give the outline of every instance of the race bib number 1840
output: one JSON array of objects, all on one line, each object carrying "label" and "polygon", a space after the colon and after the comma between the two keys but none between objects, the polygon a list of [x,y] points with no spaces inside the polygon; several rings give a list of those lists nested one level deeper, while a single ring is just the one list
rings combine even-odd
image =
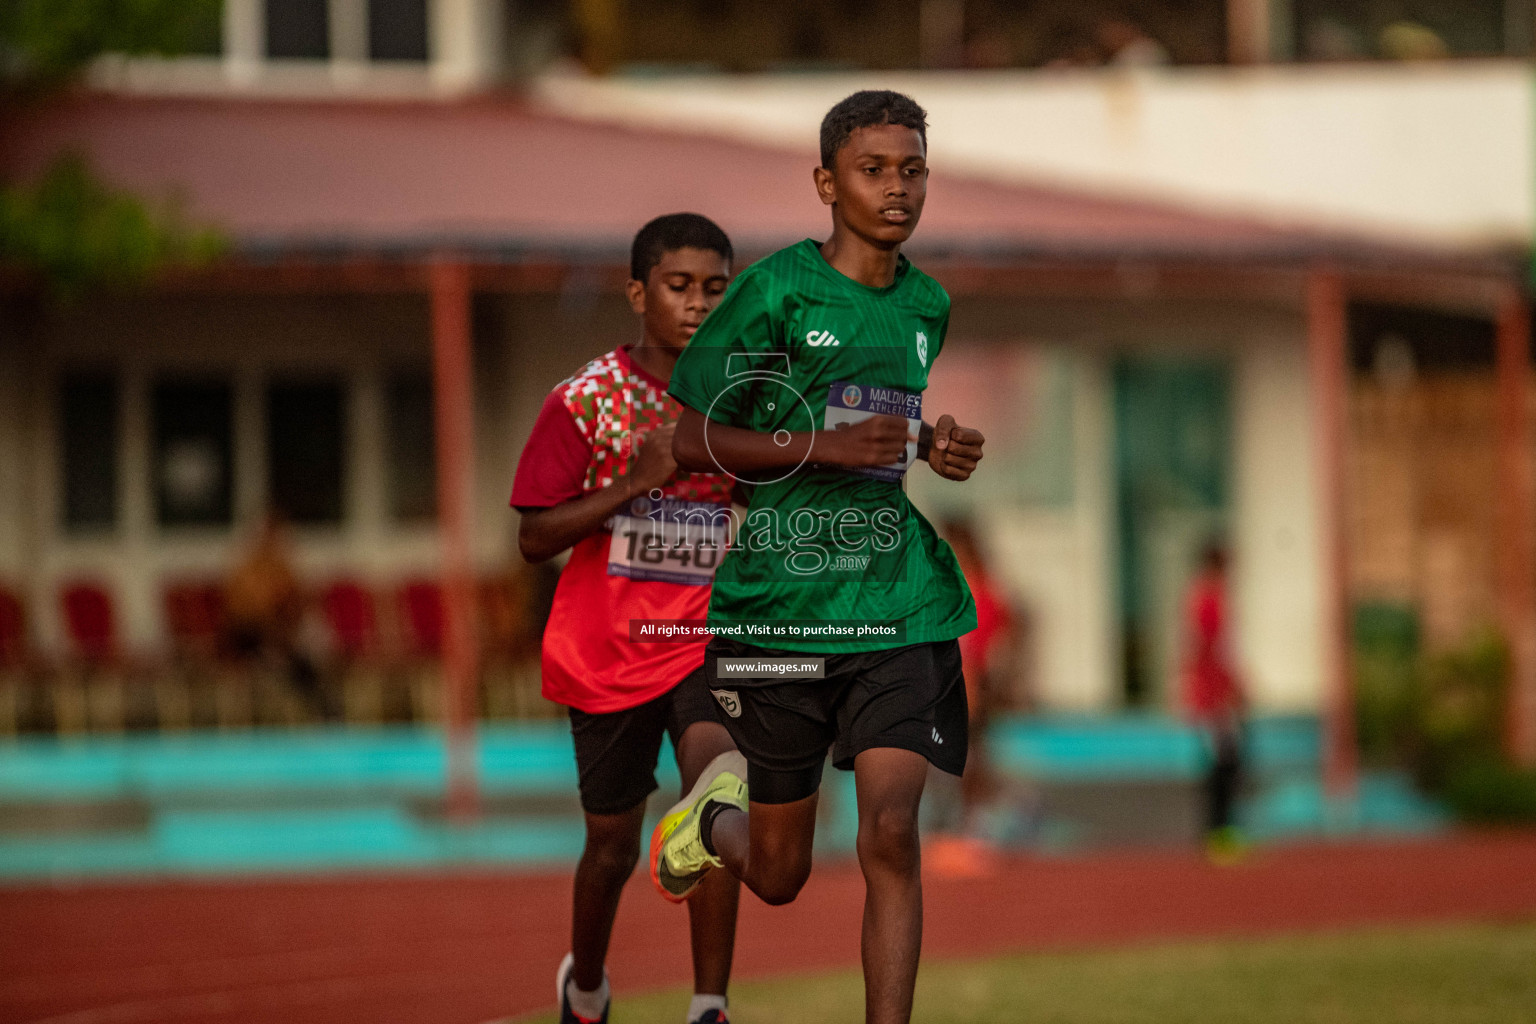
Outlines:
[{"label": "race bib number 1840", "polygon": [[612,534],[608,558],[608,574],[639,580],[668,582],[687,585],[709,585],[728,545],[728,515],[724,507],[710,504],[676,501],[651,502],[641,498],[631,508],[631,514],[615,516],[611,522]]}]

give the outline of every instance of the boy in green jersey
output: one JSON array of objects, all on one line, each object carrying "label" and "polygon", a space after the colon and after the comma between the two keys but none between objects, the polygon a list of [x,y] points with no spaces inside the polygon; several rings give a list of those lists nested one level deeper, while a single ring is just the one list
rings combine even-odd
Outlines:
[{"label": "boy in green jersey", "polygon": [[957,638],[976,626],[975,607],[953,553],[905,496],[905,470],[920,460],[948,479],[966,480],[981,457],[982,435],[942,415],[931,429],[922,420],[921,396],[948,327],[949,297],[899,253],[922,213],[927,180],[925,112],[897,92],[855,93],[831,109],[821,128],[822,165],[813,172],[818,196],[832,211],[833,233],[827,242],[805,241],[762,260],[741,274],[678,360],[668,390],[684,407],[674,438],[674,459],[686,470],[726,471],[752,487],[752,500],[733,547],[716,572],[705,677],[748,767],[745,781],[729,771],[703,778],[658,824],[651,845],[652,880],[669,899],[686,899],[710,869],[723,866],[770,904],[792,901],[809,875],[819,783],[828,749],[836,767],[855,771],[859,816],[858,853],[867,888],[863,944],[867,1021],[880,1024],[909,1021],[921,939],[918,808],[929,763],[958,776],[964,768],[967,714]]}]

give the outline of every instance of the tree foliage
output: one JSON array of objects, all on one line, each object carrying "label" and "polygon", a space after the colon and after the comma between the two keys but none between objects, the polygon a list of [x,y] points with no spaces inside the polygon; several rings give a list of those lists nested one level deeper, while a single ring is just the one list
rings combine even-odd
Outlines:
[{"label": "tree foliage", "polygon": [[[101,179],[84,156],[61,151],[33,181],[0,181],[0,264],[40,278],[55,296],[69,297],[96,287],[119,287],[146,280],[162,266],[204,263],[226,247],[216,231],[189,227],[172,202],[150,203]],[[218,39],[222,0],[0,0],[0,105],[14,112],[29,108],[46,116],[46,103],[81,79],[92,62],[104,54],[175,55],[194,49],[213,49]]]},{"label": "tree foliage", "polygon": [[214,48],[218,42],[222,0],[0,0],[0,77],[11,94],[44,95],[77,79],[93,60],[104,54],[170,56]]},{"label": "tree foliage", "polygon": [[38,272],[56,294],[68,297],[93,287],[119,287],[141,283],[161,267],[174,264],[191,265],[206,263],[224,250],[223,238],[213,230],[189,228],[173,204],[152,208],[138,197],[101,182],[78,155],[66,154],[58,157],[37,182],[0,188],[0,260]]}]

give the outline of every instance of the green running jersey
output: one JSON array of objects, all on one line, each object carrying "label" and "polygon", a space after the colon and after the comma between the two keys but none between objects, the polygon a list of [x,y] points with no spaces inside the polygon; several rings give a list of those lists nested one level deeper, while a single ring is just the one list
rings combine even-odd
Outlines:
[{"label": "green running jersey", "polygon": [[[952,551],[906,497],[902,474],[917,461],[914,439],[901,460],[890,466],[858,471],[812,464],[743,477],[753,496],[733,546],[717,571],[710,603],[709,625],[749,644],[798,651],[856,652],[953,639],[976,628],[975,606]],[[893,285],[868,288],[833,269],[810,239],[758,261],[738,276],[677,361],[668,390],[678,400],[716,422],[767,433],[833,429],[875,413],[907,415],[915,437],[930,365],[943,347],[951,300],[939,285],[901,256]],[[761,632],[767,621],[794,623],[791,631]]]}]

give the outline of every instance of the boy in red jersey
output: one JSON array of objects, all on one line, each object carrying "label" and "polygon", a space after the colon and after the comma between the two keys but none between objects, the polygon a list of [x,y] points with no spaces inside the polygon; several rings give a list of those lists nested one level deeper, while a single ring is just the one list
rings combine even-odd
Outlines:
[{"label": "boy in red jersey", "polygon": [[[654,772],[663,733],[670,734],[686,792],[713,760],[736,765],[739,758],[702,680],[703,642],[643,644],[630,641],[630,619],[704,619],[715,565],[723,551],[733,481],[721,474],[679,472],[670,452],[680,405],[665,393],[675,360],[728,286],[732,249],[727,236],[712,221],[694,214],[673,214],[649,222],[634,238],[627,295],[642,324],[642,340],[599,357],[554,389],[545,402],[518,466],[511,502],[522,514],[518,542],[525,559],[538,563],[570,547],[542,644],[543,693],[570,710],[587,840],[575,875],[571,951],[556,973],[561,1024],[607,1022],[610,999],[604,961],[622,889],[637,862],[646,797],[657,788]],[[689,1024],[723,1024],[740,886],[721,871],[689,906],[696,993],[686,1018]]]}]

